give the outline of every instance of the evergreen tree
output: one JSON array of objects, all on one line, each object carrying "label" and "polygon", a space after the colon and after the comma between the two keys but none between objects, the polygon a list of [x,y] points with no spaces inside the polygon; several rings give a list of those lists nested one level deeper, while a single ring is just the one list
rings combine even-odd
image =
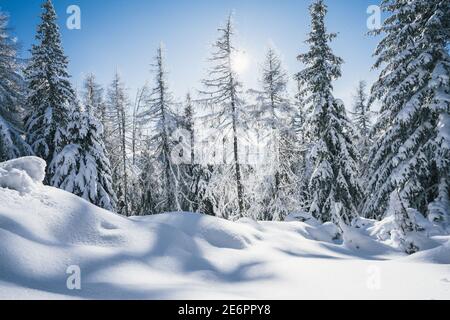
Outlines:
[{"label": "evergreen tree", "polygon": [[184,211],[194,212],[198,211],[200,202],[199,185],[202,175],[202,169],[201,164],[196,163],[195,151],[196,147],[194,109],[194,102],[193,102],[190,94],[188,93],[186,97],[182,123],[181,122],[182,135],[180,143],[182,145],[181,152],[186,154],[179,155],[183,158],[187,160],[179,165],[179,171],[180,191],[183,196],[182,207]]},{"label": "evergreen tree", "polygon": [[390,230],[390,235],[394,245],[400,248],[410,255],[418,251],[419,251],[419,247],[414,243],[414,238],[409,236],[420,230],[420,228],[415,221],[415,216],[416,212],[414,210],[406,208],[398,190],[396,190],[391,193],[388,208],[389,206],[389,212],[393,217],[393,223],[392,230]]},{"label": "evergreen tree", "polygon": [[[228,183],[234,183],[236,190],[235,195],[232,193],[229,185],[222,188],[216,188],[216,196],[226,199],[218,202],[227,205],[223,208],[228,208],[228,213],[223,213],[224,216],[235,215],[233,202],[237,204],[238,217],[242,217],[245,212],[245,206],[243,176],[243,170],[240,157],[239,135],[242,124],[240,117],[242,116],[242,102],[240,98],[241,84],[233,67],[233,59],[237,51],[233,44],[233,37],[235,32],[233,27],[232,16],[230,15],[224,27],[219,28],[220,35],[214,46],[214,51],[210,60],[213,65],[209,73],[209,78],[203,81],[206,90],[202,91],[208,101],[214,108],[213,116],[218,124],[217,128],[224,134],[223,143],[228,144],[227,134],[230,130],[233,160],[233,165],[224,165],[214,171],[223,176],[217,178],[217,182]],[[230,179],[231,175],[235,179]]]},{"label": "evergreen tree", "polygon": [[356,143],[359,149],[360,159],[359,163],[361,168],[360,173],[362,176],[368,172],[365,172],[368,154],[370,148],[372,144],[372,140],[370,135],[371,129],[371,117],[373,113],[370,110],[370,105],[368,100],[368,96],[366,92],[366,88],[367,86],[365,81],[360,81],[354,99],[353,112],[351,113],[353,117],[353,122],[355,126],[357,135],[357,139]]},{"label": "evergreen tree", "polygon": [[[117,198],[113,189],[110,163],[107,157],[104,143],[103,142],[103,126],[92,112],[95,107],[91,104],[86,104],[84,112],[78,108],[73,112],[67,129],[70,143],[63,148],[60,152],[56,153],[54,158],[50,165],[53,175],[50,181],[51,185],[60,188],[77,195],[98,206],[111,211],[115,210]],[[85,101],[91,103],[94,101]]]},{"label": "evergreen tree", "polygon": [[[305,132],[309,150],[307,157],[311,174],[309,178],[309,212],[320,221],[332,221],[336,223],[342,222],[349,224],[357,214],[356,208],[361,197],[361,191],[357,178],[357,152],[352,143],[352,129],[351,124],[347,117],[344,105],[338,100],[333,97],[332,81],[341,76],[340,66],[343,62],[341,58],[334,55],[328,43],[337,36],[332,33],[327,33],[324,20],[327,12],[327,8],[323,0],[316,0],[310,7],[310,12],[312,19],[309,37],[306,42],[311,47],[307,53],[299,55],[298,60],[305,64],[306,68],[296,75],[301,88],[300,95],[309,109],[305,126]],[[335,210],[336,206],[340,206],[343,210]]]},{"label": "evergreen tree", "polygon": [[378,137],[370,153],[370,162],[367,198],[364,207],[364,214],[369,217],[380,218],[389,213],[389,198],[395,189],[407,209],[416,209],[431,220],[449,221],[450,161],[448,128],[450,124],[450,59],[448,51],[450,31],[450,2],[443,0],[417,0],[411,1],[383,0],[382,9],[391,14],[380,29],[373,33],[384,35],[375,52],[377,58],[375,68],[383,67],[379,78],[372,88],[373,98],[381,101],[381,111],[374,129]]},{"label": "evergreen tree", "polygon": [[0,162],[31,154],[31,149],[22,137],[23,133],[22,112],[21,108],[24,98],[23,94],[24,84],[21,74],[17,54],[16,42],[11,38],[8,28],[8,19],[7,15],[0,11]]},{"label": "evergreen tree", "polygon": [[[33,45],[31,52],[31,60],[25,71],[26,80],[28,84],[27,111],[26,122],[27,140],[35,155],[45,160],[49,165],[52,161],[56,152],[61,151],[68,142],[67,127],[74,105],[75,95],[70,83],[67,69],[68,61],[62,49],[59,29],[56,14],[51,0],[47,0],[42,4],[43,11],[36,35],[37,44]],[[46,181],[50,181],[53,175],[48,165]]]},{"label": "evergreen tree", "polygon": [[173,111],[174,102],[168,87],[167,78],[167,72],[165,68],[164,54],[162,44],[158,49],[153,66],[155,75],[155,85],[148,101],[146,110],[142,112],[141,116],[145,118],[150,130],[148,145],[152,151],[151,158],[154,162],[153,166],[155,175],[151,177],[150,181],[144,181],[145,184],[154,188],[158,203],[157,212],[181,211],[181,206],[179,196],[179,183],[176,172],[177,170],[172,158],[173,142],[171,137],[176,128],[176,117]]}]

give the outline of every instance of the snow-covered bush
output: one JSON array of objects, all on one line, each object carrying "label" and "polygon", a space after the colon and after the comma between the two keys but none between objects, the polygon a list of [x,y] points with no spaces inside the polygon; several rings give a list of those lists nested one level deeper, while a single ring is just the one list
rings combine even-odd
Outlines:
[{"label": "snow-covered bush", "polygon": [[0,188],[5,188],[15,190],[21,193],[26,193],[35,190],[37,186],[42,185],[43,179],[44,181],[46,164],[44,160],[36,157],[25,157],[0,163]]},{"label": "snow-covered bush", "polygon": [[377,240],[397,249],[404,251],[409,254],[434,247],[438,245],[429,237],[445,234],[445,230],[438,224],[432,222],[425,218],[423,214],[414,209],[405,207],[395,191],[391,196],[388,213],[384,219],[373,223],[373,225],[368,227],[369,235],[373,237]]},{"label": "snow-covered bush", "polygon": [[96,117],[86,111],[77,110],[71,114],[71,120],[67,127],[68,139],[70,143],[65,146],[62,150],[56,153],[53,160],[49,165],[49,172],[53,173],[49,184],[55,187],[65,190],[81,197],[94,204],[107,210],[113,211],[115,209],[116,197],[112,186],[111,167],[103,140],[103,127]]}]

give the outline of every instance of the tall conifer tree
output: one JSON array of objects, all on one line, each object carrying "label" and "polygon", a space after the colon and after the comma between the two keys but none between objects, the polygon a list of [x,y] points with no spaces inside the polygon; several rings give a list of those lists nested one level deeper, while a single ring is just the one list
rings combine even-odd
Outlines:
[{"label": "tall conifer tree", "polygon": [[369,181],[367,185],[368,191],[363,213],[368,217],[381,218],[389,213],[389,202],[394,191],[407,209],[414,209],[433,220],[449,222],[450,162],[449,138],[450,116],[450,58],[448,50],[450,35],[450,2],[443,0],[383,0],[382,9],[390,14],[381,28],[373,33],[384,35],[375,52],[377,59],[375,66],[382,69],[379,79],[372,88],[373,97],[381,101],[381,112],[375,127],[375,131],[379,137],[372,148],[370,155]]},{"label": "tall conifer tree", "polygon": [[322,0],[317,0],[310,6],[311,22],[311,31],[306,42],[310,47],[308,52],[297,57],[307,67],[296,75],[301,88],[300,95],[309,109],[306,122],[304,127],[309,151],[307,156],[310,168],[309,187],[309,212],[321,221],[332,221],[336,223],[342,222],[348,224],[357,216],[357,205],[361,198],[361,190],[357,177],[357,152],[352,142],[352,127],[342,102],[334,98],[332,81],[340,77],[343,60],[333,54],[329,42],[337,36],[333,33],[328,33],[325,26],[325,19],[327,12],[327,7]]},{"label": "tall conifer tree", "polygon": [[[45,160],[49,165],[57,152],[61,151],[67,143],[67,126],[74,107],[75,95],[69,80],[68,68],[68,60],[63,51],[56,13],[51,0],[46,0],[42,6],[43,12],[41,16],[41,21],[37,29],[36,39],[37,44],[33,45],[31,52],[32,56],[30,62],[25,71],[26,79],[28,86],[26,126],[27,140],[35,155]],[[49,182],[54,173],[48,165],[46,181]]]},{"label": "tall conifer tree", "polygon": [[0,11],[0,162],[31,154],[31,150],[27,143],[23,139],[22,105],[24,100],[24,82],[20,70],[20,65],[18,61],[16,41],[12,38],[8,29],[8,18],[6,14]]}]

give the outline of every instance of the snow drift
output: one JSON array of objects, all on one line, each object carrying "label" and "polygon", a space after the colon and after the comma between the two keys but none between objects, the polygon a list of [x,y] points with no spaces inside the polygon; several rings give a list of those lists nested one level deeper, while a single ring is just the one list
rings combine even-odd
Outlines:
[{"label": "snow drift", "polygon": [[[0,164],[0,298],[15,299],[68,299],[180,299],[225,298],[279,299],[348,298],[359,299],[374,298],[391,299],[402,298],[437,299],[450,298],[450,238],[442,236],[433,238],[435,246],[410,257],[371,236],[375,225],[370,221],[362,222],[358,229],[348,230],[343,242],[335,240],[335,229],[330,225],[321,225],[315,220],[298,221],[293,215],[288,223],[256,222],[248,219],[232,222],[191,213],[174,213],[145,217],[125,218],[99,208],[69,193],[42,185],[45,165],[40,159],[30,157]],[[67,285],[72,265],[80,268],[81,290],[70,290]]]},{"label": "snow drift", "polygon": [[16,190],[22,193],[33,191],[38,186],[42,185],[45,175],[46,162],[38,157],[25,157],[19,159],[11,160],[6,162],[0,163],[0,187]]}]

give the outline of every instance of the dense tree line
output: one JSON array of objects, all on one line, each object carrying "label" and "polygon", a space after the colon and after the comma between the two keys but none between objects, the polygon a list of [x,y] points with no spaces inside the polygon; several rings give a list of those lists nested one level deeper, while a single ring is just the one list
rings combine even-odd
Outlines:
[{"label": "dense tree line", "polygon": [[[163,44],[157,49],[153,64],[153,83],[139,89],[133,106],[121,76],[117,72],[106,91],[97,83],[94,74],[86,77],[82,92],[78,93],[72,88],[52,0],[45,0],[30,60],[22,64],[18,56],[16,45],[8,29],[8,17],[0,12],[0,161],[33,154],[47,161],[46,183],[73,193],[101,207],[125,215],[144,215],[175,211],[197,212],[234,220],[245,217],[263,220],[282,220],[291,213],[304,212],[323,222],[351,225],[359,217],[378,219],[393,215],[408,250],[413,251],[415,245],[407,241],[407,234],[419,230],[416,220],[418,215],[444,225],[450,224],[450,60],[448,48],[450,35],[450,2],[443,0],[382,0],[381,6],[389,15],[381,28],[372,32],[383,37],[375,52],[375,67],[382,70],[369,95],[366,83],[361,81],[356,89],[353,108],[350,113],[333,92],[333,82],[341,76],[342,59],[334,54],[330,44],[337,36],[326,28],[327,7],[323,0],[314,0],[310,6],[311,28],[306,41],[308,49],[297,56],[302,68],[294,76],[288,76],[276,48],[269,48],[261,66],[260,87],[245,91],[232,62],[237,52],[232,15],[220,29],[211,54],[209,70],[195,98],[190,93],[184,102],[177,102],[170,90]],[[298,93],[292,98],[287,90],[289,81],[296,81]],[[382,107],[377,115],[370,107],[377,100]]]}]

